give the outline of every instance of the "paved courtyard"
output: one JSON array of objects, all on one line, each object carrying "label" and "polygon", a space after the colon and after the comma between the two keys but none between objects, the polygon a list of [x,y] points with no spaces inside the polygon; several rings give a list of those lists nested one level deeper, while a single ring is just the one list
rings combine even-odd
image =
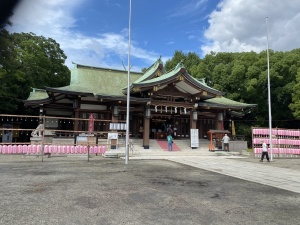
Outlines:
[{"label": "paved courtyard", "polygon": [[[89,162],[83,157],[59,157],[45,158],[43,163],[40,158],[0,155],[0,171],[1,175],[0,188],[0,224],[223,224],[299,224],[300,218],[300,194],[274,187],[240,179],[172,161],[160,159],[143,159],[130,160],[126,166],[124,160],[104,158],[100,156],[91,158]],[[243,159],[229,159],[232,163],[236,162],[243,163]]]}]

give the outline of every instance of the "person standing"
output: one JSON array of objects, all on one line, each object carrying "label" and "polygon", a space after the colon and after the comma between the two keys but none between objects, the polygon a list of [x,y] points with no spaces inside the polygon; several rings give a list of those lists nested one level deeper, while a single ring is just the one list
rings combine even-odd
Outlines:
[{"label": "person standing", "polygon": [[266,156],[267,161],[270,162],[268,154],[268,149],[267,145],[265,141],[263,141],[262,144],[262,151],[261,160],[259,161],[263,162],[264,156]]},{"label": "person standing", "polygon": [[139,138],[143,138],[143,128],[144,127],[140,126],[139,131]]},{"label": "person standing", "polygon": [[173,139],[175,139],[177,135],[177,128],[175,126],[173,129]]},{"label": "person standing", "polygon": [[168,151],[172,151],[173,138],[171,133],[168,133],[167,139],[168,143]]},{"label": "person standing", "polygon": [[225,134],[222,139],[224,144],[224,150],[230,152],[229,149],[229,141],[230,139],[228,135],[226,134]]},{"label": "person standing", "polygon": [[167,125],[167,133],[172,135],[173,131],[171,125]]}]

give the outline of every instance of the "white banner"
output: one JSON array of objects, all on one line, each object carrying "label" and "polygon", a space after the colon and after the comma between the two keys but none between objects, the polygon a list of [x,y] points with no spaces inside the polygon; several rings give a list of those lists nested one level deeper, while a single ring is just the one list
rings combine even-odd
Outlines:
[{"label": "white banner", "polygon": [[190,134],[191,138],[191,147],[194,148],[198,148],[199,146],[199,140],[198,129],[191,129],[190,132],[191,136]]}]

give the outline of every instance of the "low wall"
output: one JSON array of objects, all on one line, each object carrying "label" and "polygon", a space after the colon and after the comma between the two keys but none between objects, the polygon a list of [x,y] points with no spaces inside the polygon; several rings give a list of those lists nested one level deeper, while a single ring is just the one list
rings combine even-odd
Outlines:
[{"label": "low wall", "polygon": [[[241,141],[237,140],[235,141],[230,141],[229,144],[229,149],[230,151],[234,151],[238,152],[243,150],[247,150],[247,141]],[[223,148],[224,150],[224,147]]]}]

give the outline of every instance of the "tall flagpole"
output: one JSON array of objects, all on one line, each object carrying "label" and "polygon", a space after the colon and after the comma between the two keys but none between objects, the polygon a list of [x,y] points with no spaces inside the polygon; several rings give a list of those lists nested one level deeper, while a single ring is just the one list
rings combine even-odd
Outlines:
[{"label": "tall flagpole", "polygon": [[128,67],[127,86],[127,101],[126,120],[126,139],[125,156],[125,164],[128,164],[129,156],[129,120],[130,102],[130,56],[131,38],[131,0],[129,2],[129,20],[128,39]]},{"label": "tall flagpole", "polygon": [[270,83],[270,77],[269,54],[269,48],[268,31],[268,17],[266,17],[266,24],[267,42],[267,60],[268,78],[268,101],[269,119],[269,134],[270,152],[270,156],[271,162],[273,159],[273,153],[272,136],[272,123],[271,106],[271,100]]}]

